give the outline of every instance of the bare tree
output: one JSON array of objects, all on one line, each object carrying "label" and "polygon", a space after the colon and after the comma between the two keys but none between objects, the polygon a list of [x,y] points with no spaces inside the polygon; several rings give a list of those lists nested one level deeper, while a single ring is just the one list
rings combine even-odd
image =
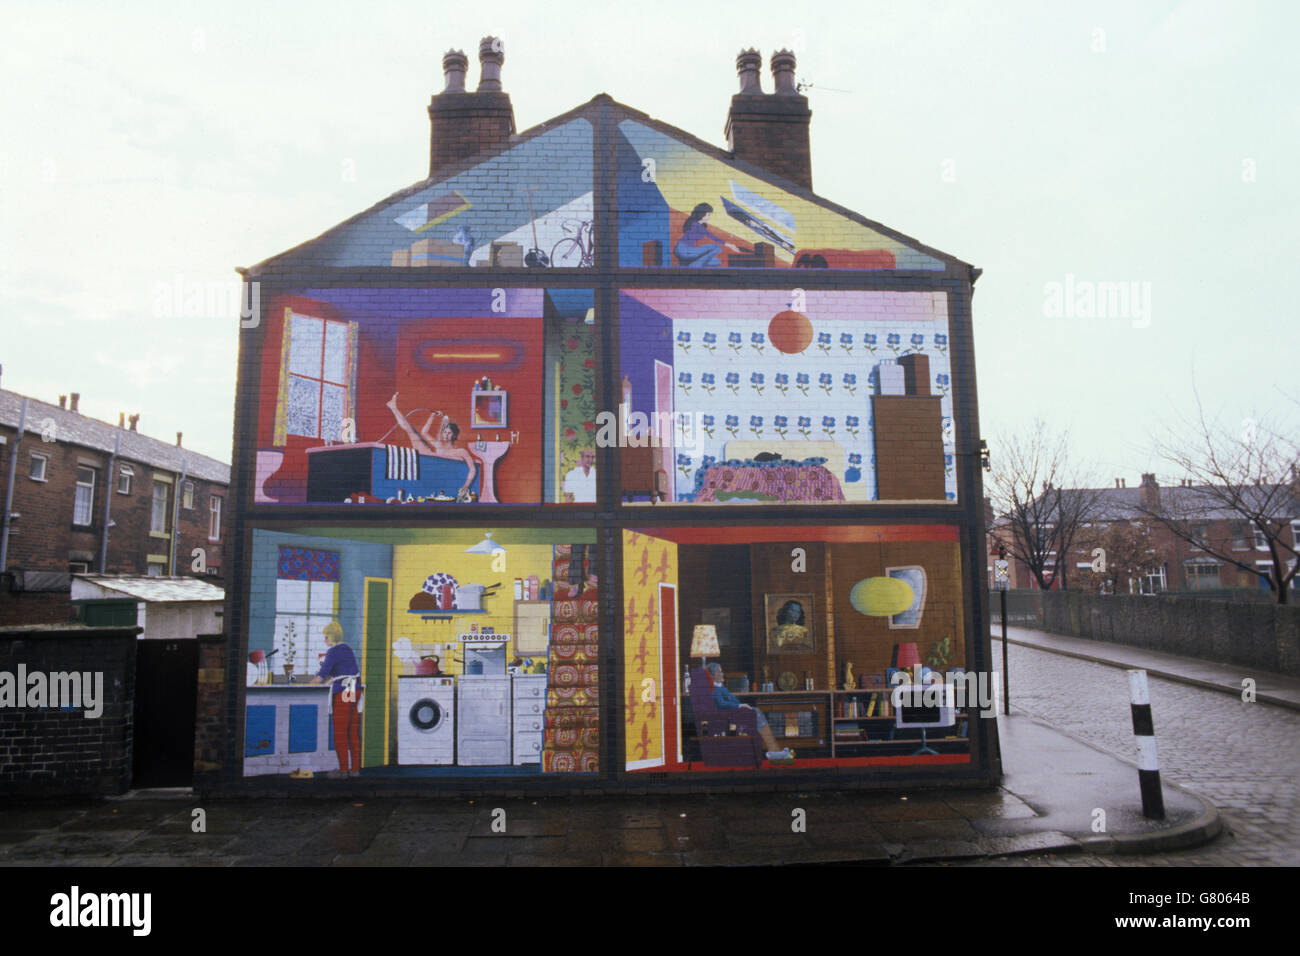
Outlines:
[{"label": "bare tree", "polygon": [[1000,516],[1001,539],[1009,554],[1025,566],[1045,591],[1055,579],[1064,589],[1070,555],[1082,527],[1092,519],[1100,501],[1102,490],[1082,487],[1081,474],[1070,458],[1068,432],[1053,433],[1043,421],[1037,419],[1027,436],[1004,436],[996,441],[991,457],[993,467],[989,487],[992,504]]},{"label": "bare tree", "polygon": [[1081,584],[1084,588],[1102,593],[1115,594],[1131,593],[1133,585],[1160,566],[1160,559],[1151,539],[1150,528],[1145,522],[1109,521],[1086,528],[1080,536],[1080,543],[1085,552],[1094,557],[1091,568],[1083,571]]},{"label": "bare tree", "polygon": [[1133,512],[1212,557],[1254,575],[1260,574],[1253,562],[1234,552],[1232,535],[1211,534],[1215,521],[1246,526],[1258,542],[1262,535],[1272,562],[1267,581],[1277,604],[1287,604],[1290,585],[1300,566],[1289,523],[1300,518],[1300,481],[1296,480],[1300,451],[1294,441],[1266,423],[1247,417],[1235,430],[1207,420],[1198,394],[1195,420],[1166,431],[1153,442],[1157,454],[1185,477],[1185,484],[1162,489],[1157,499],[1136,505]]}]

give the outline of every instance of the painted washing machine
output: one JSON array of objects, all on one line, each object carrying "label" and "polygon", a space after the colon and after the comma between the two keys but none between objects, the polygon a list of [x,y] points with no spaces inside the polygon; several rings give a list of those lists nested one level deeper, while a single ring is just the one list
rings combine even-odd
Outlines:
[{"label": "painted washing machine", "polygon": [[453,677],[399,676],[398,681],[398,711],[397,764],[402,765],[449,765],[455,763],[455,681]]}]

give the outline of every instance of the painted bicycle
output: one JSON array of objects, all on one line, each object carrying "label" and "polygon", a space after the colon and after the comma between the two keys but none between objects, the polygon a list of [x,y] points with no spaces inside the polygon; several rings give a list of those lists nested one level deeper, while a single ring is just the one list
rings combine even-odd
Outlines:
[{"label": "painted bicycle", "polygon": [[556,243],[551,252],[550,259],[551,267],[564,268],[591,267],[594,263],[594,252],[593,221],[571,219],[563,221],[562,228],[567,235]]}]

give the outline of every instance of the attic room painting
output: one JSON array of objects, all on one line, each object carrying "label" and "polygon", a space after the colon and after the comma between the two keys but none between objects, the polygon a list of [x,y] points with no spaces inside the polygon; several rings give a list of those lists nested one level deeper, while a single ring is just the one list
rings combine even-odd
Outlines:
[{"label": "attic room painting", "polygon": [[589,268],[593,266],[592,126],[586,119],[576,119],[525,141],[465,171],[430,185],[425,182],[318,239],[313,254],[326,266],[372,266],[458,270],[470,267],[515,268]]},{"label": "attic room painting", "polygon": [[623,289],[619,295],[620,372],[629,421],[676,421],[676,430],[661,428],[648,449],[622,449],[624,495],[633,501],[708,504],[848,504],[875,501],[957,501],[947,295],[941,292],[801,291],[797,302],[789,290],[734,290]]},{"label": "attic room painting", "polygon": [[864,270],[904,269],[943,270],[943,262],[836,212],[745,173],[644,124],[627,119],[618,125],[619,265],[625,267],[826,268]]},{"label": "attic room painting", "polygon": [[596,331],[592,291],[583,289],[331,289],[308,289],[278,298],[269,308],[266,346],[261,357],[254,501],[263,504],[350,504],[399,503],[444,509],[458,504],[579,503],[595,501],[594,450]]}]

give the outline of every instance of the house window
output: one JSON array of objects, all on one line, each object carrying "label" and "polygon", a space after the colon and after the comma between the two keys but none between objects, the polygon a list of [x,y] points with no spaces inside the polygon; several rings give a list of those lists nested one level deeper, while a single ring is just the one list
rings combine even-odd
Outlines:
[{"label": "house window", "polygon": [[164,572],[166,559],[161,557],[150,556],[147,560],[147,577],[162,577]]},{"label": "house window", "polygon": [[72,574],[81,574],[88,573],[89,569],[89,566],[87,562],[69,562],[69,572]]},{"label": "house window", "polygon": [[1256,550],[1267,551],[1269,548],[1267,536],[1262,531],[1256,530],[1253,532],[1254,546]]},{"label": "house window", "polygon": [[321,319],[293,313],[291,319],[286,416],[287,434],[339,441],[348,403],[348,354],[349,332],[347,323]]},{"label": "house window", "polygon": [[1274,568],[1272,561],[1255,561],[1256,572],[1259,577],[1258,583],[1261,589],[1270,589]]},{"label": "house window", "polygon": [[1187,582],[1189,589],[1211,589],[1220,587],[1220,580],[1219,565],[1215,563],[1187,563],[1185,569]]},{"label": "house window", "polygon": [[1300,551],[1300,521],[1294,521],[1290,524],[1292,536],[1292,549],[1295,550]]},{"label": "house window", "polygon": [[181,501],[183,509],[194,509],[194,497],[195,487],[193,482],[188,480],[182,483],[182,496]]},{"label": "house window", "polygon": [[48,460],[47,456],[34,453],[30,455],[29,472],[29,479],[43,482],[47,480],[47,472]]},{"label": "house window", "polygon": [[1251,545],[1250,525],[1245,522],[1239,522],[1232,525],[1232,545],[1235,550],[1247,550]]},{"label": "house window", "polygon": [[209,527],[208,538],[211,542],[220,540],[220,532],[222,501],[221,497],[211,494],[209,500],[210,504]]},{"label": "house window", "polygon": [[150,532],[154,534],[168,534],[169,528],[170,506],[170,485],[155,478],[153,485]]},{"label": "house window", "polygon": [[132,483],[134,471],[131,465],[121,464],[119,468],[117,483],[117,493],[125,495],[130,495]]},{"label": "house window", "polygon": [[1167,590],[1166,569],[1162,566],[1143,575],[1139,582],[1140,593],[1147,595],[1157,594]]},{"label": "house window", "polygon": [[1208,529],[1206,524],[1198,523],[1190,526],[1190,533],[1193,540],[1192,547],[1197,550],[1203,550],[1202,545],[1206,542]]},{"label": "house window", "polygon": [[92,522],[92,517],[94,501],[94,490],[96,474],[95,469],[85,466],[78,466],[75,492],[73,524],[83,526],[89,526]]}]

